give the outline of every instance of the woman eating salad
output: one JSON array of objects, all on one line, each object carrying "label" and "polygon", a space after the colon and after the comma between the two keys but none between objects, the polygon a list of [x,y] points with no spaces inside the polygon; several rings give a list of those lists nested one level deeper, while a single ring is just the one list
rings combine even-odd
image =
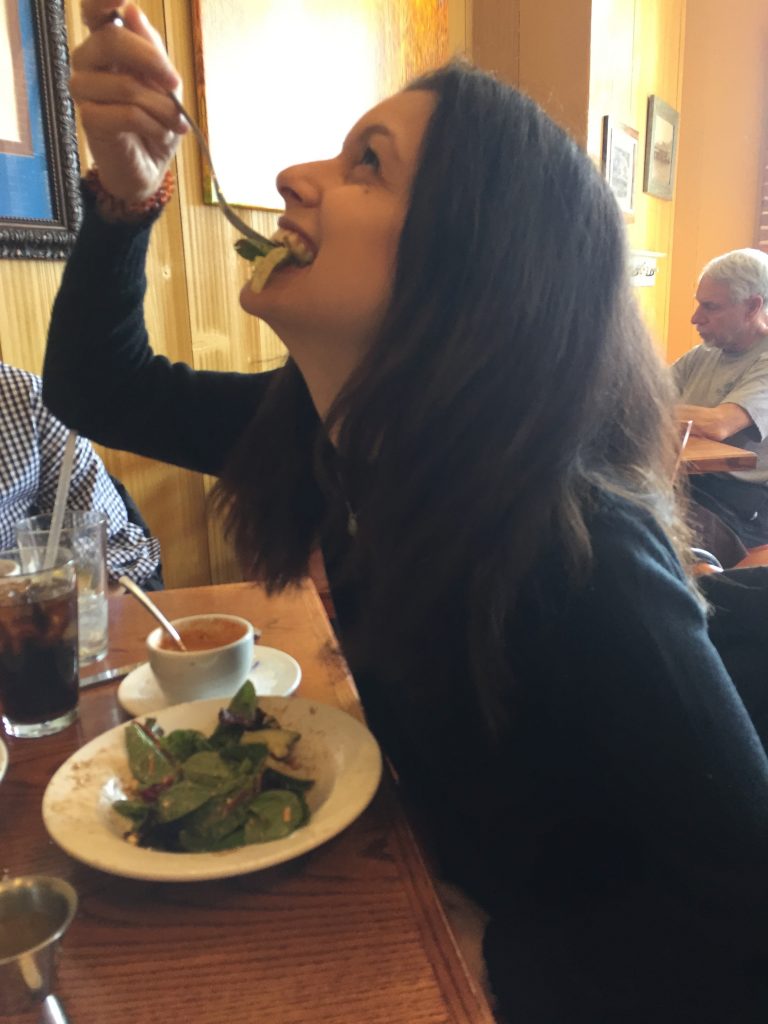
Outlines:
[{"label": "woman eating salad", "polygon": [[622,220],[609,189],[584,153],[528,98],[464,63],[454,62],[415,81],[359,119],[332,159],[292,166],[279,174],[281,244],[306,258],[284,260],[259,289],[244,286],[240,306],[275,329],[290,353],[283,369],[256,375],[200,372],[152,353],[144,324],[145,258],[153,227],[170,193],[169,169],[184,125],[167,93],[180,83],[156,33],[133,3],[121,7],[122,27],[108,21],[109,3],[83,0],[91,34],[73,54],[72,90],[97,168],[84,188],[86,214],[53,311],[45,371],[46,401],[62,420],[101,443],[219,476],[215,498],[248,576],[278,590],[303,577],[313,548],[323,549],[343,645],[372,727],[396,767],[403,792],[445,878],[460,893],[461,917],[500,1015],[518,1024],[764,1022],[768,1014],[768,760],[749,715],[708,634],[706,605],[687,573],[687,536],[672,488],[676,430],[666,381],[630,295]]}]

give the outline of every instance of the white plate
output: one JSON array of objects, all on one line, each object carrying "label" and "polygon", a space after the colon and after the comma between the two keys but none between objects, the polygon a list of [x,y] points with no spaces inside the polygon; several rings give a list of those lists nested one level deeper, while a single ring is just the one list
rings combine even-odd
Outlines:
[{"label": "white plate", "polygon": [[0,739],[0,781],[2,781],[7,769],[9,758],[8,751],[6,746],[2,739]]},{"label": "white plate", "polygon": [[[289,696],[297,689],[301,678],[301,670],[298,662],[285,652],[267,646],[257,645],[254,649],[255,663],[248,677],[252,681],[259,696]],[[125,677],[118,687],[117,698],[122,707],[133,716],[147,715],[170,706],[168,700],[161,690],[148,663],[144,663]]]},{"label": "white plate", "polygon": [[[302,698],[262,698],[259,706],[276,717],[283,727],[301,732],[295,755],[297,774],[315,779],[315,785],[306,794],[311,813],[308,824],[282,839],[214,853],[171,853],[135,847],[122,838],[129,824],[111,806],[131,779],[124,740],[125,723],[102,734],[71,756],[54,775],[45,792],[42,805],[43,820],[51,838],[68,854],[88,865],[116,875],[158,881],[189,881],[229,877],[273,866],[310,851],[343,830],[363,812],[375,793],[381,776],[381,756],[377,742],[365,726],[341,710]],[[215,728],[219,708],[227,706],[228,700],[215,699],[172,706],[156,714],[157,721],[167,732],[175,728],[196,728],[208,734]]]}]

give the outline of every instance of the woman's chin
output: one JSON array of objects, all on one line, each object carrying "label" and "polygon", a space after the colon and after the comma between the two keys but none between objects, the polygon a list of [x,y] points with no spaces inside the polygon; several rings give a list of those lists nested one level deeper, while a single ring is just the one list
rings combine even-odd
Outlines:
[{"label": "woman's chin", "polygon": [[262,291],[256,292],[251,285],[250,281],[247,281],[240,290],[239,299],[241,307],[246,313],[269,321],[268,311],[273,307],[272,299],[273,295],[272,281],[268,281]]},{"label": "woman's chin", "polygon": [[241,289],[239,298],[241,307],[247,312],[253,315],[266,318],[266,312],[271,306],[272,298],[282,292],[284,285],[295,275],[301,272],[304,268],[292,266],[285,266],[277,269],[270,275],[260,291],[255,291],[251,284],[250,278]]},{"label": "woman's chin", "polygon": [[259,303],[260,295],[254,292],[251,286],[250,280],[247,280],[240,291],[239,296],[240,305],[245,311],[253,315],[260,315]]}]

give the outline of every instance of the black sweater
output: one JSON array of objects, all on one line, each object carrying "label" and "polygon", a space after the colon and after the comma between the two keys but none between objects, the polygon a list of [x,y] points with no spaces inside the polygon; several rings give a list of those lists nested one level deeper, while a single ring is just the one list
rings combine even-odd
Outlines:
[{"label": "black sweater", "polygon": [[[354,628],[365,589],[338,585],[330,569],[342,636],[370,723],[398,769],[404,790],[445,875],[468,890],[492,915],[484,944],[491,980],[503,1011],[516,1024],[582,1024],[683,1021],[740,1024],[768,1021],[768,759],[745,706],[708,634],[707,621],[666,539],[648,516],[627,502],[603,496],[590,522],[595,564],[587,586],[567,588],[558,552],[547,552],[532,575],[509,630],[509,656],[515,681],[513,722],[496,748],[485,741],[463,656],[446,658],[441,635],[425,637],[421,658],[400,668],[396,651],[381,659],[355,644]],[[88,211],[54,307],[45,366],[45,400],[62,420],[98,442],[216,475],[253,416],[272,375],[196,372],[150,352],[143,321],[144,267],[149,227],[106,226]],[[446,623],[461,596],[446,594]]]}]

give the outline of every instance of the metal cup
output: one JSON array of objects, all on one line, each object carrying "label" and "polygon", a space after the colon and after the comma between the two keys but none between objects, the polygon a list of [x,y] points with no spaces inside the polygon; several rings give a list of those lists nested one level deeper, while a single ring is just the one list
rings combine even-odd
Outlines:
[{"label": "metal cup", "polygon": [[77,895],[73,887],[62,879],[46,876],[25,876],[0,881],[0,1017],[29,1011],[43,1002],[52,991],[55,979],[58,944],[76,913]]}]

